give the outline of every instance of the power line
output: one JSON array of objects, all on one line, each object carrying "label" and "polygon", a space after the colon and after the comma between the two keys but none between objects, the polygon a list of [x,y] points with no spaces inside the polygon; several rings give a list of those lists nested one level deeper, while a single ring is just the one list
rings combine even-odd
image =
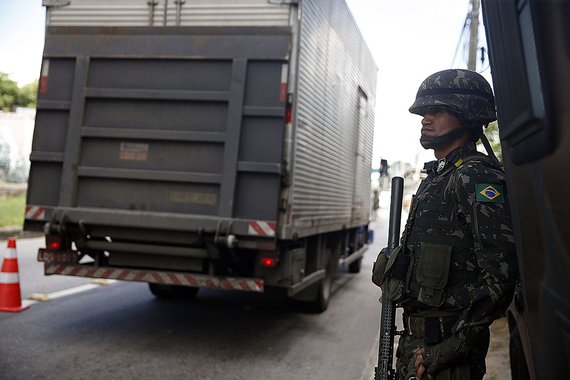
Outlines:
[{"label": "power line", "polygon": [[[480,66],[483,67],[485,63],[485,47],[479,47],[479,38],[478,34],[479,24],[479,18],[480,0],[468,0],[470,7],[465,18],[464,22],[457,44],[453,58],[450,66],[453,67],[458,58],[460,47],[462,52],[461,56],[462,64],[465,64],[470,70],[476,70],[477,66],[477,61],[478,51],[482,52],[480,58],[481,62]],[[482,68],[479,72],[483,72],[489,69],[489,64],[486,68]],[[466,42],[466,36],[468,39]]]},{"label": "power line", "polygon": [[464,38],[465,32],[467,28],[467,22],[470,16],[470,14],[469,12],[465,18],[464,22],[459,38],[455,51],[450,67],[451,66],[452,68],[454,64],[459,50],[459,48],[462,44],[462,42]]}]

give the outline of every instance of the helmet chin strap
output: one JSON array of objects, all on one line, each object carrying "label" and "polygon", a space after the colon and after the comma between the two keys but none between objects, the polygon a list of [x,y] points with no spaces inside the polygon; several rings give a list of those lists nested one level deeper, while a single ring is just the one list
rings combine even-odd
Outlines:
[{"label": "helmet chin strap", "polygon": [[[437,150],[447,147],[445,146],[454,141],[458,138],[465,132],[465,128],[457,128],[441,136],[434,137],[432,136],[426,136],[422,135],[420,139],[420,143],[424,149],[432,149]],[[488,154],[492,161],[498,166],[503,166],[497,158],[487,138],[481,129],[479,136],[476,136],[475,141],[480,139]]]},{"label": "helmet chin strap", "polygon": [[424,149],[431,149],[438,150],[443,148],[450,143],[454,141],[465,133],[465,128],[457,128],[443,135],[435,137],[433,136],[426,136],[422,135],[420,139],[420,143]]}]

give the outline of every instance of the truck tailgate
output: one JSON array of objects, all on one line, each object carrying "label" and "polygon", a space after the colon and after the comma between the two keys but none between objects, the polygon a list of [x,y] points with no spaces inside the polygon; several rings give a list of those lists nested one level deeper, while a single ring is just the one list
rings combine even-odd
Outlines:
[{"label": "truck tailgate", "polygon": [[215,229],[220,221],[231,221],[234,231],[245,234],[275,233],[282,173],[281,165],[286,97],[285,93],[291,35],[290,27],[164,27],[49,27],[47,31],[32,153],[26,228],[36,229],[52,218],[67,217],[69,221],[119,226],[124,225],[179,230],[205,228]]}]

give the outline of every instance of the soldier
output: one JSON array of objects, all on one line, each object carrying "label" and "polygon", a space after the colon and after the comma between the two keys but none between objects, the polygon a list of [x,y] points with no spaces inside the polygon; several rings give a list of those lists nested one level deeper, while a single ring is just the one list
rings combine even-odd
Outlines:
[{"label": "soldier", "polygon": [[[426,78],[419,88],[415,101],[409,111],[423,117],[420,143],[426,149],[433,149],[437,160],[426,164],[427,177],[420,185],[413,199],[407,222],[399,246],[387,261],[383,250],[378,256],[373,271],[373,281],[384,290],[386,297],[404,309],[404,335],[400,338],[397,353],[397,370],[401,379],[417,378],[470,380],[483,378],[485,371],[485,359],[489,344],[489,325],[504,313],[512,298],[517,272],[514,241],[503,171],[483,133],[483,127],[496,120],[494,98],[489,83],[480,75],[470,70],[455,69],[438,72]],[[477,152],[475,144],[480,137],[490,156]]]}]

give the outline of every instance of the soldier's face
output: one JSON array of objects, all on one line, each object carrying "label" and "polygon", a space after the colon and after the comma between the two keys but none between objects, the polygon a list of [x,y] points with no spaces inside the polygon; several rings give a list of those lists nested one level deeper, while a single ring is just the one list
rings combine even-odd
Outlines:
[{"label": "soldier's face", "polygon": [[421,132],[422,136],[437,137],[444,135],[460,127],[460,123],[458,118],[452,114],[447,112],[444,108],[436,107],[428,108],[423,115]]}]

